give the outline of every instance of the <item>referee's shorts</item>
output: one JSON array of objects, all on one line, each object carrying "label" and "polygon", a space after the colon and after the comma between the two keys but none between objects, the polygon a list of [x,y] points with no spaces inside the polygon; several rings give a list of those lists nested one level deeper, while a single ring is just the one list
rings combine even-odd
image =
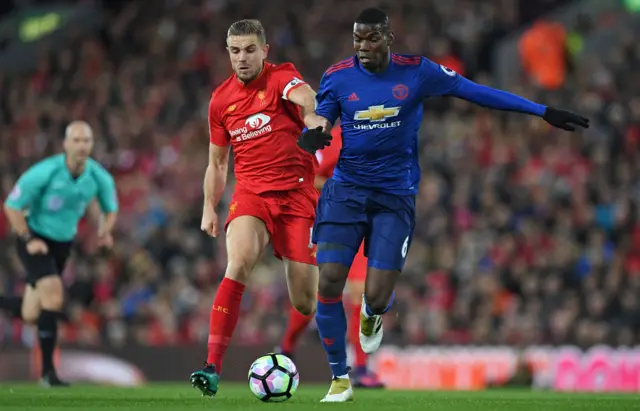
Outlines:
[{"label": "referee's shorts", "polygon": [[52,275],[61,275],[71,252],[73,241],[65,242],[54,241],[36,233],[32,232],[33,237],[43,240],[48,248],[48,254],[29,254],[26,247],[26,243],[18,238],[17,243],[17,249],[18,255],[27,273],[26,282],[34,288],[37,281],[44,277]]}]

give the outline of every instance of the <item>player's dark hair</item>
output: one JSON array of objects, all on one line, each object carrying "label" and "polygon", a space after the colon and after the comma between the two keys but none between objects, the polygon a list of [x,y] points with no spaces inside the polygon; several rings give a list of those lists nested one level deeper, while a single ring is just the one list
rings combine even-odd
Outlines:
[{"label": "player's dark hair", "polygon": [[386,28],[390,26],[389,22],[389,18],[387,14],[382,10],[378,8],[367,8],[360,13],[354,22],[361,24],[374,25],[380,25]]},{"label": "player's dark hair", "polygon": [[229,28],[227,33],[227,37],[232,36],[252,35],[255,34],[262,43],[266,43],[266,37],[265,30],[262,24],[259,20],[255,19],[245,19],[238,21],[234,22]]}]

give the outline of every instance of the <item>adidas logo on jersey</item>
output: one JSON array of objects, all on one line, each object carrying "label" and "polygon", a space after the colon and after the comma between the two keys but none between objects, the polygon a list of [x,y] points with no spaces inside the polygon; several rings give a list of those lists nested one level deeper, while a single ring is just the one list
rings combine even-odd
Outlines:
[{"label": "adidas logo on jersey", "polygon": [[349,94],[348,101],[359,101],[359,99],[355,92],[353,92],[350,96]]}]

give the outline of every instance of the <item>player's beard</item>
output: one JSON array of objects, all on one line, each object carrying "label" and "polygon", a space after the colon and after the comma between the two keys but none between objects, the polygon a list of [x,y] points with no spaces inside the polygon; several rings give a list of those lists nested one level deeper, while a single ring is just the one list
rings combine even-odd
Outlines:
[{"label": "player's beard", "polygon": [[260,74],[262,69],[262,66],[261,66],[255,69],[240,70],[239,68],[236,68],[235,73],[237,78],[241,81],[245,83],[248,83],[252,81],[257,78]]}]

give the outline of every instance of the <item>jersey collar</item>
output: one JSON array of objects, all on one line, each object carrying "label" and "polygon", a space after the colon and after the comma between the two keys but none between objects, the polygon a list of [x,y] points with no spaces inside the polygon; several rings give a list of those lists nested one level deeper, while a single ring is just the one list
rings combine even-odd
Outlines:
[{"label": "jersey collar", "polygon": [[363,72],[368,75],[375,77],[378,77],[386,75],[394,64],[392,57],[395,54],[391,53],[389,55],[389,63],[387,67],[383,72],[377,73],[373,73],[364,68],[360,63],[359,59],[356,54],[355,56],[354,54],[354,60],[357,65],[361,70]]},{"label": "jersey collar", "polygon": [[67,163],[67,156],[68,155],[64,154],[62,156],[64,168],[65,172],[70,180],[75,181],[79,180],[79,179],[85,175],[89,166],[89,164],[87,160],[85,164],[83,171],[79,175],[75,176],[72,174]]}]

